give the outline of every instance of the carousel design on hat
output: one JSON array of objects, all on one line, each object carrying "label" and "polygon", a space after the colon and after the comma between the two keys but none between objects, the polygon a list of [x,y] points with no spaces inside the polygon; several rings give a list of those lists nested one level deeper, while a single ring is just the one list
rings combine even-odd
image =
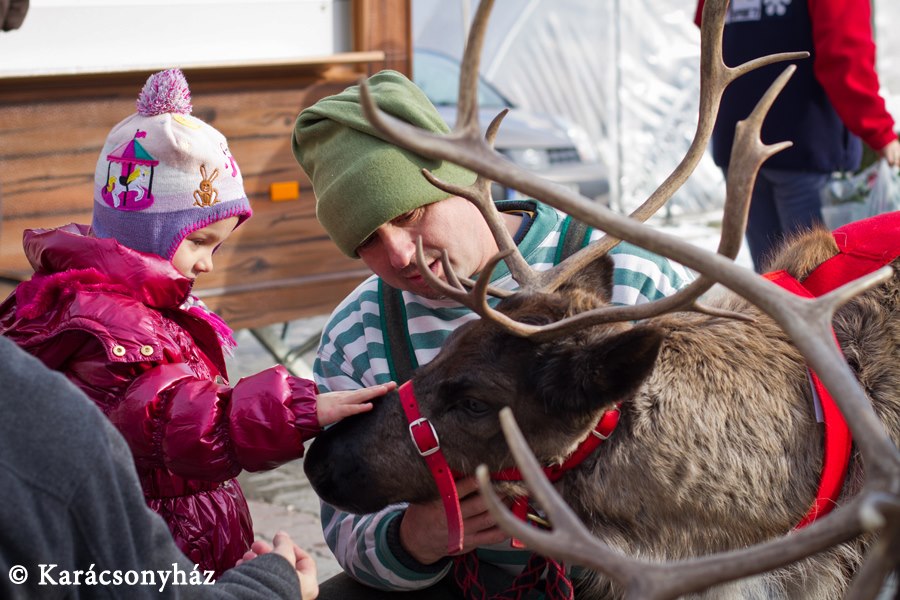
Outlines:
[{"label": "carousel design on hat", "polygon": [[153,203],[152,186],[154,169],[159,163],[145,149],[137,139],[146,137],[146,131],[138,129],[131,140],[118,147],[107,155],[107,170],[106,185],[101,188],[100,195],[108,206],[121,210],[143,210],[150,207]]}]

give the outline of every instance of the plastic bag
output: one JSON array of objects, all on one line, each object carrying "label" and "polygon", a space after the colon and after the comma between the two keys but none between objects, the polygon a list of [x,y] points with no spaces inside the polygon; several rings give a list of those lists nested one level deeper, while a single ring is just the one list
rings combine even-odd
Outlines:
[{"label": "plastic bag", "polygon": [[896,168],[892,168],[883,158],[857,174],[836,176],[826,186],[822,194],[822,214],[826,226],[832,230],[845,224],[888,212],[900,210],[900,174]]}]

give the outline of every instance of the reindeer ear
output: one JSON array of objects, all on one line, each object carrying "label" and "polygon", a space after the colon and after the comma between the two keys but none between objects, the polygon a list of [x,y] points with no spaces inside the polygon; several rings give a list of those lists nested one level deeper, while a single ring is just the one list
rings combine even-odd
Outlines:
[{"label": "reindeer ear", "polygon": [[583,289],[592,295],[597,296],[607,303],[611,300],[612,295],[614,263],[612,258],[607,255],[602,255],[590,263],[580,271],[577,277],[573,277],[566,283],[559,287],[560,291],[575,289]]},{"label": "reindeer ear", "polygon": [[579,411],[593,410],[599,405],[608,406],[617,401],[627,398],[636,391],[653,370],[664,335],[661,329],[649,326],[639,326],[609,337],[599,337],[586,343],[558,344],[551,348],[548,356],[544,356],[537,374],[536,389],[548,391],[544,396],[546,402],[563,402],[565,406],[547,406],[548,409],[573,409]]},{"label": "reindeer ear", "polygon": [[656,327],[647,326],[643,327],[638,326],[609,339],[601,341],[591,352],[594,369],[594,393],[601,396],[618,400],[631,396],[651,373],[655,365],[664,336],[663,331]]}]

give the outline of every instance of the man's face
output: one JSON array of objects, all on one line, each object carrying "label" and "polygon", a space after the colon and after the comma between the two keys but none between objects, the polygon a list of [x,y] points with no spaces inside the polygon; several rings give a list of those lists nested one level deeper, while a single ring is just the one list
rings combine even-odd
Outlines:
[{"label": "man's face", "polygon": [[469,277],[482,269],[487,261],[496,251],[496,246],[484,220],[477,208],[464,198],[454,196],[419,208],[400,216],[380,227],[357,248],[357,253],[369,268],[391,286],[429,298],[441,297],[427,283],[420,274],[415,251],[417,237],[421,235],[426,262],[426,267],[443,280],[447,280],[441,261],[442,250],[446,249],[454,270],[458,276]]}]

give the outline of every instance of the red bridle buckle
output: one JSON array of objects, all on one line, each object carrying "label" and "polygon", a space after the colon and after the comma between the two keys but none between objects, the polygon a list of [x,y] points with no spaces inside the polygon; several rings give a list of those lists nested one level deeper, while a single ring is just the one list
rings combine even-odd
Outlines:
[{"label": "red bridle buckle", "polygon": [[602,441],[606,441],[610,436],[617,424],[619,419],[619,407],[617,406],[605,412],[596,426],[591,432],[595,437]]},{"label": "red bridle buckle", "polygon": [[[422,417],[415,420],[409,424],[409,431],[413,442],[421,456],[426,457],[440,451],[440,443],[436,431],[433,426],[427,418]],[[428,430],[431,434],[431,440],[417,434],[417,432],[422,432],[422,429],[417,429],[415,432],[414,429],[424,425],[428,425]]]}]

